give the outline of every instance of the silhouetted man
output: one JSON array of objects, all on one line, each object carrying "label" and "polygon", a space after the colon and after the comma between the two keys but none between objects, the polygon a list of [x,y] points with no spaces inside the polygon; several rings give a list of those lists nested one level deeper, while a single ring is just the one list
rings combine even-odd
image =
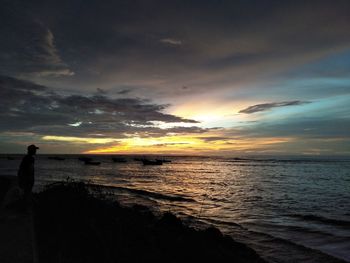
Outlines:
[{"label": "silhouetted man", "polygon": [[34,155],[36,154],[36,150],[40,148],[33,145],[29,145],[27,148],[27,155],[23,157],[23,158],[18,171],[18,181],[19,187],[23,190],[24,194],[24,198],[27,204],[30,202],[30,198],[32,190],[34,183],[34,161],[35,163]]}]

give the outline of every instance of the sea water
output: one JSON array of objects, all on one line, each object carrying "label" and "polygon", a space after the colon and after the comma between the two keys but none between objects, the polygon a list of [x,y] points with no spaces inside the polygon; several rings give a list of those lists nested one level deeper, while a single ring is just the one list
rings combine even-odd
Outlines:
[{"label": "sea water", "polygon": [[[167,157],[171,162],[155,166],[145,166],[131,156],[125,156],[127,163],[114,163],[110,156],[93,156],[94,160],[101,161],[100,165],[94,166],[86,165],[80,161],[76,155],[64,155],[65,160],[52,160],[40,154],[36,159],[36,191],[42,190],[43,185],[68,178],[87,181],[105,186],[114,194],[115,198],[127,205],[136,203],[146,205],[161,212],[170,211],[184,219],[189,224],[199,228],[209,224],[216,226],[223,232],[255,249],[258,253],[270,262],[333,262],[350,261],[350,159],[293,158],[265,158],[193,157],[187,156]],[[0,160],[0,175],[15,175],[21,158],[17,155],[15,160],[8,160],[5,155]]]}]

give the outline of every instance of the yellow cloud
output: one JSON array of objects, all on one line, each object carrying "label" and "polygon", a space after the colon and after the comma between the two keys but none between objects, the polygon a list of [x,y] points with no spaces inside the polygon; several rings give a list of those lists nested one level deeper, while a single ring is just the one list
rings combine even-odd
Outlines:
[{"label": "yellow cloud", "polygon": [[103,144],[115,142],[119,141],[118,139],[110,138],[87,138],[75,137],[57,136],[43,136],[42,139],[48,141],[60,141],[76,143],[80,143],[97,144]]},{"label": "yellow cloud", "polygon": [[111,153],[115,152],[132,153],[143,153],[167,152],[177,150],[186,151],[186,149],[201,142],[200,140],[193,138],[189,136],[163,136],[165,137],[153,138],[145,138],[135,137],[124,139],[118,140],[119,144],[95,149],[87,151],[86,153]]},{"label": "yellow cloud", "polygon": [[213,152],[225,150],[226,151],[240,151],[244,152],[253,150],[254,149],[268,149],[273,145],[285,143],[292,141],[294,138],[285,137],[281,138],[259,138],[253,139],[249,138],[231,139],[224,139],[212,141],[207,141],[208,136],[203,136],[201,140],[201,136],[196,137],[190,136],[164,136],[166,137],[154,138],[142,138],[136,137],[125,139],[120,139],[118,145],[113,145],[89,150],[84,153],[145,153],[170,154],[201,154],[201,152]]},{"label": "yellow cloud", "polygon": [[57,136],[45,136],[41,139],[48,141],[59,141],[80,144],[104,144],[103,146],[88,150],[84,153],[104,154],[105,153],[123,153],[128,154],[132,153],[145,154],[155,153],[156,154],[199,154],[211,152],[214,153],[219,151],[232,152],[250,152],[256,150],[262,151],[265,150],[271,150],[275,148],[275,145],[287,143],[295,140],[295,138],[287,137],[278,137],[250,138],[239,136],[231,137],[225,135],[225,130],[217,130],[194,136],[193,134],[177,136],[149,137],[134,137],[115,139],[117,138],[88,138]]}]

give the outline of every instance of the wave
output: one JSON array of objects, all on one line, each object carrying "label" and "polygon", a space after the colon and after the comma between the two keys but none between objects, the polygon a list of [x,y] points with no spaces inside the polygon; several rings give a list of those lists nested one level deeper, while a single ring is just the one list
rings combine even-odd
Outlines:
[{"label": "wave", "polygon": [[125,191],[129,192],[130,193],[136,194],[153,198],[158,199],[166,200],[171,201],[177,201],[192,202],[196,202],[194,199],[180,196],[174,195],[167,195],[159,193],[146,190],[137,189],[133,188],[116,186],[106,185],[88,184],[92,186],[93,186],[109,188],[114,190]]},{"label": "wave", "polygon": [[[258,223],[250,222],[245,224],[246,227],[259,227],[265,230],[265,231],[269,231],[273,232],[275,231],[280,232],[282,229],[284,233],[297,232],[304,234],[306,233],[309,234],[314,234],[318,236],[322,236],[325,238],[329,238],[327,237],[341,239],[342,237],[333,233],[322,231],[323,230],[314,229],[302,226],[286,224],[280,225],[269,223]],[[346,239],[343,240],[347,240],[347,237]]]},{"label": "wave", "polygon": [[233,222],[229,222],[210,218],[199,218],[196,220],[202,220],[210,224],[215,224],[220,230],[223,225],[234,227],[240,232],[235,231],[231,234],[234,239],[242,241],[254,249],[269,262],[296,262],[339,263],[345,263],[344,259],[338,256],[330,254],[322,250],[281,237],[275,235],[269,232],[254,230]]},{"label": "wave", "polygon": [[[287,252],[287,258],[283,258],[283,262],[315,262],[319,263],[323,262],[328,263],[346,263],[345,259],[337,255],[330,254],[329,252],[297,242],[270,234],[254,230],[247,230],[252,236],[260,236],[264,238],[266,246],[262,246],[258,240],[258,247],[255,247],[257,251],[259,251],[263,256],[267,249],[269,245],[273,247],[273,249],[279,248],[283,250],[281,246],[286,246],[287,249],[290,250],[290,253]],[[298,251],[302,251],[300,255],[298,255]],[[267,241],[265,238],[271,239]],[[273,256],[276,252],[272,252]]]},{"label": "wave", "polygon": [[201,219],[206,221],[207,222],[214,224],[219,224],[231,226],[237,227],[243,229],[245,229],[248,230],[245,228],[241,225],[237,223],[233,222],[232,222],[221,220],[211,218],[203,217],[198,217],[197,219],[201,220]]},{"label": "wave", "polygon": [[342,162],[340,163],[346,162],[350,162],[350,160],[346,159],[264,159],[246,158],[235,158],[231,159],[228,159],[227,162],[261,162],[280,163],[335,163]]},{"label": "wave", "polygon": [[302,220],[309,221],[320,222],[326,224],[338,226],[346,226],[346,227],[350,226],[350,221],[343,220],[337,219],[332,219],[317,215],[309,214],[305,215],[299,214],[290,214],[289,216],[302,219]]}]

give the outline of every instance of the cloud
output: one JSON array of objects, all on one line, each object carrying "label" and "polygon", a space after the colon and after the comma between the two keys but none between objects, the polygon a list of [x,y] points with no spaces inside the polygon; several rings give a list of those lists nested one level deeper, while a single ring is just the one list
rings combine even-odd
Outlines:
[{"label": "cloud", "polygon": [[0,74],[4,74],[29,77],[66,76],[72,76],[74,73],[61,58],[58,50],[55,44],[55,38],[51,29],[39,19],[21,6],[15,1],[8,2],[2,6],[0,13],[0,22],[4,25],[0,27],[0,35],[3,36],[0,46]]},{"label": "cloud", "polygon": [[239,113],[251,114],[253,113],[270,110],[270,109],[274,108],[279,107],[293,106],[306,104],[311,102],[305,101],[301,101],[297,100],[295,101],[290,101],[278,102],[268,103],[258,104],[251,106],[239,111]]},{"label": "cloud", "polygon": [[99,144],[114,143],[114,144],[119,141],[117,139],[107,138],[93,138],[85,137],[83,138],[79,137],[75,137],[57,136],[43,136],[42,138],[43,140],[52,141],[60,141],[78,143]]},{"label": "cloud", "polygon": [[232,140],[232,137],[216,136],[200,136],[202,137],[197,137],[197,138],[206,142],[212,142],[221,141]]},{"label": "cloud", "polygon": [[160,42],[167,44],[169,44],[175,46],[179,46],[183,44],[184,43],[180,40],[172,38],[163,38],[165,39],[161,39]]},{"label": "cloud", "polygon": [[31,82],[9,77],[0,76],[0,116],[1,120],[0,127],[0,132],[31,132],[37,134],[57,136],[85,137],[89,134],[94,134],[97,138],[106,137],[124,137],[136,134],[141,137],[154,136],[163,136],[169,133],[175,134],[188,133],[200,133],[206,130],[198,127],[174,127],[167,129],[162,129],[154,123],[156,122],[165,123],[186,123],[195,125],[199,122],[189,119],[183,118],[163,112],[170,105],[162,104],[157,104],[145,99],[133,98],[113,98],[107,97],[102,94],[82,95],[61,95],[44,86]]},{"label": "cloud", "polygon": [[129,89],[123,89],[119,91],[118,90],[117,94],[124,95],[129,93],[133,90]]},{"label": "cloud", "polygon": [[99,95],[106,95],[107,93],[107,91],[101,88],[97,88],[96,90],[96,94]]},{"label": "cloud", "polygon": [[[164,147],[169,146],[183,145],[187,145],[190,143],[182,142],[173,142],[175,143],[169,142],[171,143],[158,143],[151,145],[154,146],[166,146]],[[145,147],[147,147],[146,145]]]},{"label": "cloud", "polygon": [[[349,3],[338,2],[330,4],[325,1],[298,3],[291,1],[261,3],[261,1],[224,1],[220,4],[206,0],[199,6],[197,1],[190,0],[185,2],[175,3],[168,1],[152,1],[146,5],[141,1],[109,1],[102,6],[96,1],[86,1],[83,5],[66,0],[52,0],[49,5],[41,5],[40,1],[31,3],[25,6],[15,4],[0,18],[4,25],[13,25],[14,29],[10,28],[3,33],[6,48],[0,45],[0,54],[8,56],[6,72],[41,72],[42,76],[52,73],[46,69],[33,67],[21,68],[28,62],[18,54],[26,54],[23,43],[28,43],[34,28],[39,27],[43,28],[39,39],[48,47],[55,48],[56,52],[48,52],[42,48],[44,54],[57,54],[66,65],[64,68],[76,73],[65,82],[78,90],[94,89],[98,86],[105,88],[127,83],[131,85],[144,87],[140,92],[155,97],[168,98],[172,96],[184,97],[201,92],[211,92],[214,85],[216,90],[232,90],[232,86],[245,86],[249,94],[249,84],[254,84],[267,76],[289,70],[300,65],[349,47],[350,37],[347,31],[349,24]],[[174,91],[175,87],[181,86],[184,82],[192,88],[186,94]],[[11,9],[18,10],[18,15],[8,23]],[[54,68],[59,74],[63,73],[69,75],[69,71],[60,71]],[[53,79],[51,84],[58,86]],[[10,69],[10,60],[14,69]],[[27,57],[31,60],[31,52]]]}]

